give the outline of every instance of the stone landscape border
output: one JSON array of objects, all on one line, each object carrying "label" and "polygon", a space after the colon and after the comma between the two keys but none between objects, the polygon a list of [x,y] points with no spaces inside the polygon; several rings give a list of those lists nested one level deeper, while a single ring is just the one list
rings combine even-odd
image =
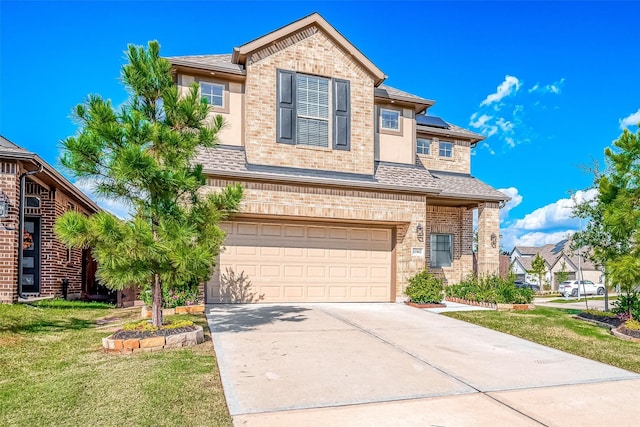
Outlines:
[{"label": "stone landscape border", "polygon": [[126,354],[131,353],[160,351],[166,349],[172,349],[193,346],[204,342],[204,334],[202,326],[194,325],[195,330],[166,336],[159,336],[137,339],[114,339],[112,335],[102,339],[102,344],[105,351],[109,352]]},{"label": "stone landscape border", "polygon": [[[206,307],[202,304],[198,304],[196,305],[184,306],[180,306],[173,308],[166,308],[162,309],[162,315],[166,316],[178,314],[197,314],[204,313]],[[141,318],[152,318],[152,310],[146,306],[142,306],[141,313]]]},{"label": "stone landscape border", "polygon": [[446,297],[445,300],[446,301],[464,304],[474,306],[489,308],[500,311],[508,311],[535,310],[535,304],[505,304],[499,303],[499,304],[484,302],[480,302],[469,300],[453,297]]}]

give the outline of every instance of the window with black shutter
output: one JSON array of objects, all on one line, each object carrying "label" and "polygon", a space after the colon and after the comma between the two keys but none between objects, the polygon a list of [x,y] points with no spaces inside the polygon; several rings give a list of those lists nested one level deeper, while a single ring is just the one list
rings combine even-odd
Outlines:
[{"label": "window with black shutter", "polygon": [[[277,137],[276,141],[282,143],[322,147],[329,147],[329,120],[332,113],[333,129],[332,133],[333,149],[350,150],[350,91],[349,80],[332,79],[304,74],[286,70],[277,70],[277,121],[276,125]],[[330,90],[333,86],[332,102],[330,102]]]}]

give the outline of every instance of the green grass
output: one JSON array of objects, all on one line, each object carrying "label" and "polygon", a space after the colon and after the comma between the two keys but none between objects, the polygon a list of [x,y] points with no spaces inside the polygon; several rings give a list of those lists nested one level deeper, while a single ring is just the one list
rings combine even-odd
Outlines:
[{"label": "green grass", "polygon": [[523,338],[541,344],[587,358],[640,373],[640,343],[622,340],[611,335],[608,329],[581,320],[573,319],[572,315],[577,314],[581,310],[574,310],[538,307],[534,310],[509,312],[487,311],[453,312],[445,314],[451,317]]},{"label": "green grass", "polygon": [[[570,297],[567,299],[561,298],[563,299],[557,299],[549,301],[547,302],[554,303],[564,304],[567,303],[573,303],[577,302],[584,301],[584,296],[578,300],[578,299],[574,297]],[[588,301],[604,301],[605,297],[588,297]],[[616,296],[610,296],[609,299],[610,302],[617,300],[619,298]]]},{"label": "green grass", "polygon": [[[129,425],[146,426],[169,426],[232,425],[224,398],[213,348],[209,336],[205,342],[195,347],[158,352],[127,355],[107,354],[102,351],[101,338],[108,336],[116,325],[128,322],[139,316],[139,310],[123,310],[76,303],[76,307],[36,307],[24,305],[0,305],[0,426],[50,425],[63,426],[83,426],[90,425],[113,426]],[[202,325],[208,333],[204,316],[180,316]],[[106,317],[117,322],[99,326],[95,320]]]}]

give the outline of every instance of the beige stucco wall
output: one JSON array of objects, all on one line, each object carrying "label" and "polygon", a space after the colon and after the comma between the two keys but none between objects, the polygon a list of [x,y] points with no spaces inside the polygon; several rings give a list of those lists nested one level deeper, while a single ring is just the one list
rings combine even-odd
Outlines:
[{"label": "beige stucco wall", "polygon": [[470,164],[471,152],[470,143],[467,141],[456,140],[443,138],[445,141],[454,143],[453,152],[453,157],[447,158],[439,156],[439,138],[423,135],[418,135],[417,138],[429,139],[432,141],[429,155],[417,154],[417,162],[421,163],[426,168],[430,170],[436,170],[461,173],[470,173]]},{"label": "beige stucco wall", "polygon": [[[245,143],[248,163],[369,174],[373,174],[374,166],[374,107],[373,103],[374,91],[373,78],[346,52],[341,49],[327,36],[320,30],[312,27],[294,34],[288,38],[264,49],[253,53],[248,57],[246,67],[247,75],[245,83]],[[309,147],[276,143],[276,83],[277,69],[289,70],[332,78],[342,78],[350,81],[351,112],[351,124],[350,151],[332,150],[331,131],[329,148]],[[332,129],[331,119],[328,127]]]},{"label": "beige stucco wall", "polygon": [[[347,223],[362,223],[373,227],[396,228],[395,251],[396,261],[395,266],[396,298],[403,298],[407,280],[425,267],[425,257],[412,256],[411,247],[424,247],[425,243],[420,241],[416,231],[417,224],[425,225],[425,197],[417,195],[394,194],[372,191],[361,191],[301,186],[292,184],[279,184],[255,182],[241,182],[244,188],[244,195],[240,211],[241,216],[294,220],[325,221],[329,220]],[[208,191],[216,191],[233,181],[217,179],[208,179]]]},{"label": "beige stucco wall", "polygon": [[[375,160],[397,163],[414,164],[415,160],[415,118],[413,110],[409,109],[396,107],[392,105],[376,105],[376,139]],[[380,108],[396,110],[400,112],[400,121],[401,119],[400,131],[394,132],[381,129],[380,124]]]},{"label": "beige stucco wall", "polygon": [[219,142],[221,144],[240,146],[244,144],[243,119],[244,97],[244,84],[239,82],[228,81],[217,78],[210,78],[192,75],[181,74],[178,79],[179,90],[183,96],[189,88],[196,80],[225,84],[227,88],[225,91],[225,99],[228,103],[224,110],[214,109],[209,116],[209,120],[215,115],[220,114],[224,119],[226,124],[222,131],[218,134]]}]

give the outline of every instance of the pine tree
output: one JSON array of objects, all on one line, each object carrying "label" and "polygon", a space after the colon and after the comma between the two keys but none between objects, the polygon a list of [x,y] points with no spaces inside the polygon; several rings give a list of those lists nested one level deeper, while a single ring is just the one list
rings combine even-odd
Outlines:
[{"label": "pine tree", "polygon": [[131,219],[121,220],[106,212],[101,212],[88,217],[69,211],[57,221],[55,231],[64,243],[72,247],[91,247],[98,263],[97,278],[111,290],[151,284],[153,298],[152,321],[154,326],[162,326],[162,289],[188,283],[201,283],[210,277],[225,236],[218,223],[237,211],[243,189],[238,185],[225,187],[221,192],[204,194],[205,177],[202,166],[194,163],[198,147],[214,147],[219,130],[225,125],[221,116],[209,117],[210,107],[200,95],[197,82],[181,97],[173,79],[170,63],[159,55],[160,45],[152,40],[147,48],[130,45],[126,52],[128,63],[122,67],[122,81],[130,96],[128,102],[118,110],[98,95],[90,95],[86,102],[75,107],[74,116],[80,126],[77,135],[64,139],[61,163],[78,178],[94,180],[99,196],[124,202],[130,209]]}]

